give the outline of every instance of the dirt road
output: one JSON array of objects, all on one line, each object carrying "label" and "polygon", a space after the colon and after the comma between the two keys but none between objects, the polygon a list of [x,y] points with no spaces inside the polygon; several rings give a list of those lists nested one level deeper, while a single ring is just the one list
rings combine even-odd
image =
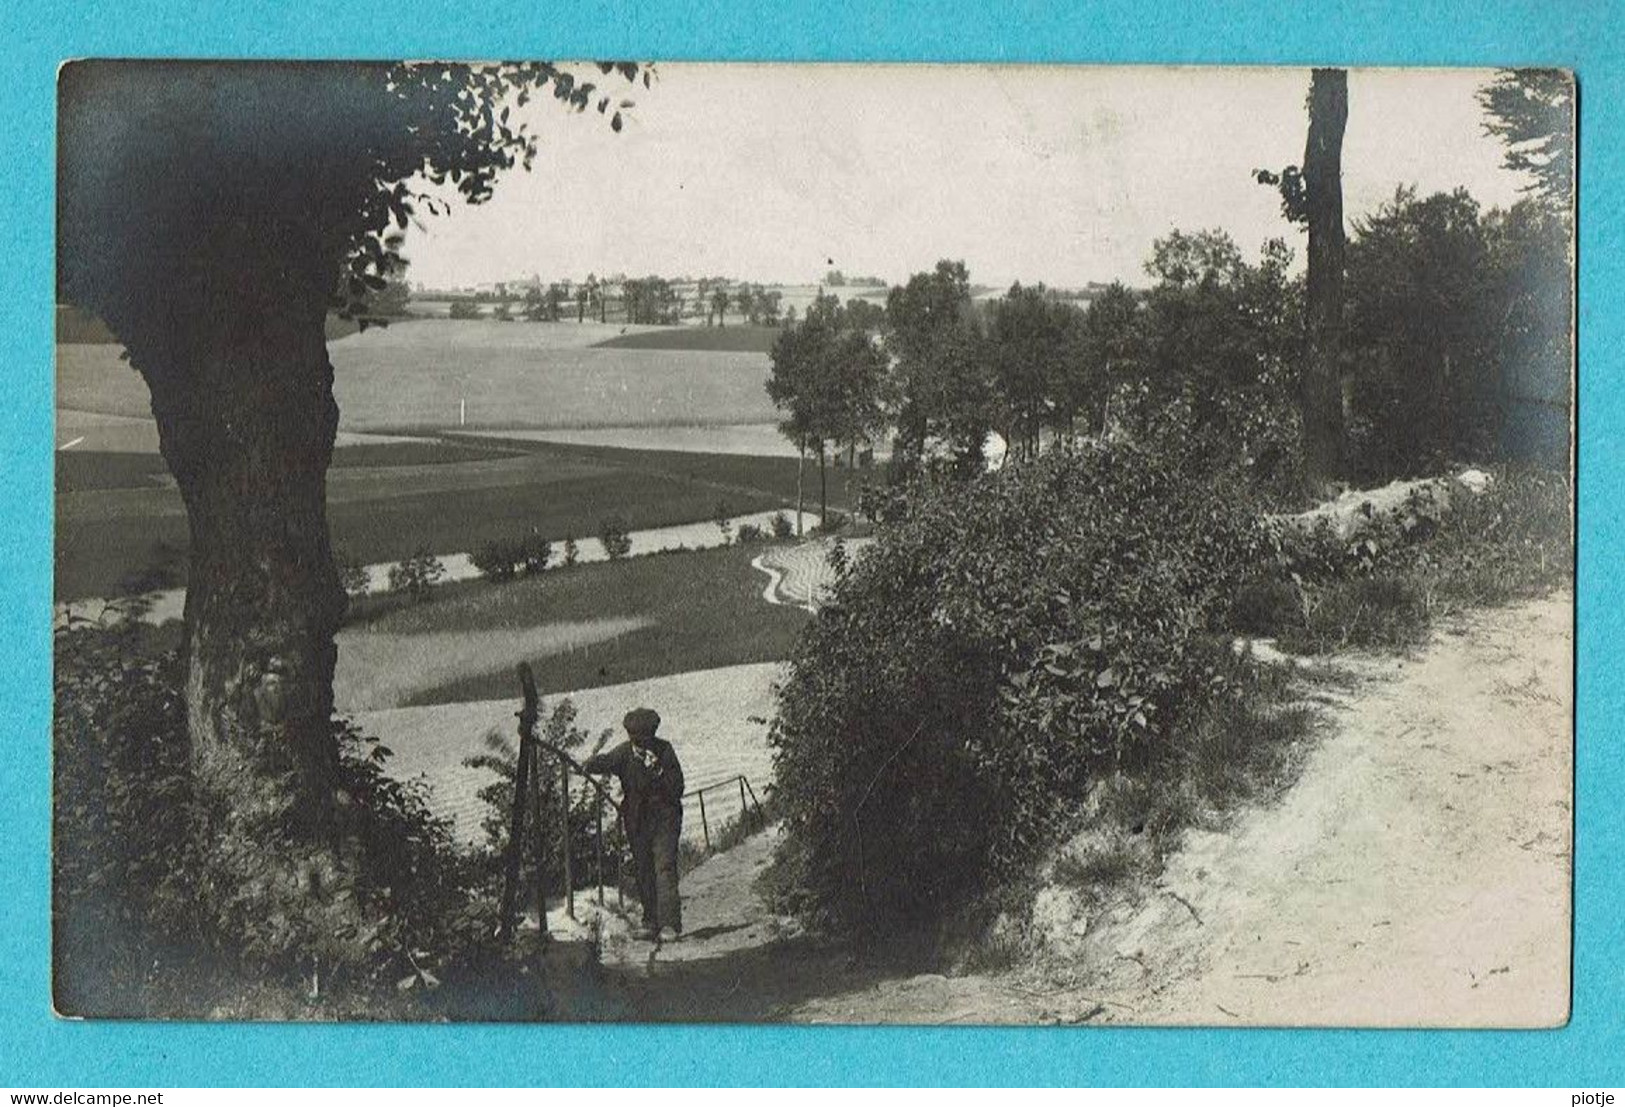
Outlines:
[{"label": "dirt road", "polygon": [[646,1018],[955,1023],[1040,1021],[1218,1025],[1550,1026],[1565,1021],[1568,1012],[1571,843],[1571,599],[1561,596],[1468,616],[1444,627],[1416,658],[1348,659],[1353,691],[1328,701],[1331,727],[1295,785],[1278,803],[1242,813],[1224,833],[1190,834],[1155,885],[1091,921],[1079,957],[999,976],[923,974],[891,952],[817,947],[768,916],[751,889],[772,845],[761,837],[700,867],[686,882],[690,937],[649,959],[647,948],[627,946],[605,958],[628,1006]]}]

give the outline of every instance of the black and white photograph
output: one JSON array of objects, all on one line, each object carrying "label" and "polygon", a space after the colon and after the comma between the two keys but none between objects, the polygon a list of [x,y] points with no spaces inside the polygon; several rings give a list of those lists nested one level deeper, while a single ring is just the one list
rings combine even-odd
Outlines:
[{"label": "black and white photograph", "polygon": [[237,1021],[763,1023],[1256,1027],[1553,1028],[1569,1021],[1573,908],[1576,81],[1568,70],[554,61],[85,60],[64,63],[57,83],[51,1001],[63,1018]]}]

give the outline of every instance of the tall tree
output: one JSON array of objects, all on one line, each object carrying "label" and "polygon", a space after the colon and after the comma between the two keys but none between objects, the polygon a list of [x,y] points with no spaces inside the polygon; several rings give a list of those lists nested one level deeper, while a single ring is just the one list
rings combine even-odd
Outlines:
[{"label": "tall tree", "polygon": [[879,432],[885,421],[880,397],[885,384],[886,358],[869,334],[849,327],[836,297],[818,295],[801,323],[785,327],[776,337],[770,354],[771,372],[766,386],[769,397],[787,417],[780,430],[803,452],[816,447],[819,461],[821,518],[827,517],[826,447],[852,444]]},{"label": "tall tree", "polygon": [[[595,106],[620,130],[619,110],[597,85],[547,63],[499,65],[85,62],[65,66],[59,81],[58,295],[105,319],[148,386],[163,455],[179,487],[191,529],[185,610],[186,702],[194,789],[228,819],[218,846],[245,883],[253,871],[312,875],[332,870],[337,823],[337,748],[331,721],[334,636],[346,599],[336,575],[325,511],[325,481],[339,421],[323,326],[329,308],[364,316],[367,292],[380,288],[397,260],[390,237],[433,200],[412,190],[409,180],[450,183],[468,203],[487,200],[500,173],[532,161],[537,144],[513,111],[543,91],[577,111]],[[630,64],[602,66],[603,73],[648,78]]]},{"label": "tall tree", "polygon": [[1308,234],[1306,296],[1307,318],[1305,353],[1299,380],[1299,407],[1303,430],[1304,461],[1311,480],[1325,484],[1343,475],[1346,466],[1345,411],[1348,401],[1342,376],[1344,313],[1345,236],[1341,181],[1341,152],[1348,111],[1347,72],[1341,69],[1314,68],[1307,102],[1308,130],[1303,165],[1275,173],[1255,170],[1256,178],[1281,190],[1283,212],[1290,221],[1306,226]]},{"label": "tall tree", "polygon": [[1341,181],[1341,152],[1348,111],[1346,70],[1321,68],[1313,71],[1309,99],[1309,123],[1303,170],[1305,210],[1308,231],[1306,303],[1307,309],[1307,347],[1300,382],[1307,465],[1312,478],[1326,481],[1343,475],[1346,465],[1343,386],[1341,377],[1344,303],[1345,236]]},{"label": "tall tree", "polygon": [[718,326],[725,326],[725,313],[731,301],[730,292],[724,287],[718,287],[711,293],[711,307],[716,312]]},{"label": "tall tree", "polygon": [[[1100,397],[1095,413],[1099,419],[1099,430],[1103,435],[1111,430],[1111,397],[1117,386],[1134,375],[1137,325],[1141,298],[1121,282],[1113,282],[1086,307],[1081,339],[1083,357],[1097,379]],[[1083,401],[1080,397],[1073,410],[1083,411]]]},{"label": "tall tree", "polygon": [[1554,69],[1511,69],[1498,71],[1495,77],[1478,91],[1478,99],[1486,114],[1485,131],[1507,144],[1504,162],[1508,168],[1529,174],[1532,179],[1526,190],[1532,191],[1556,210],[1566,213],[1572,211],[1575,158],[1575,88],[1572,73]]},{"label": "tall tree", "polygon": [[981,469],[984,443],[993,421],[993,387],[987,367],[985,343],[971,297],[968,271],[962,261],[941,260],[931,272],[915,273],[905,285],[891,289],[886,308],[886,347],[895,359],[892,396],[896,403],[897,457],[904,465],[919,463],[933,437],[946,445],[961,473],[968,474]]}]

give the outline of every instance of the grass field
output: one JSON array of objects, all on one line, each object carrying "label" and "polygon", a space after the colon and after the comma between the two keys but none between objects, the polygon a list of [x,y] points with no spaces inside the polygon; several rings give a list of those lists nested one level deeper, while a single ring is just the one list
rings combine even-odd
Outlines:
[{"label": "grass field", "polygon": [[[163,457],[154,452],[58,451],[55,455],[56,492],[60,494],[100,489],[139,488],[167,485],[172,480]],[[508,451],[438,439],[368,444],[341,447],[334,452],[332,467],[338,469],[369,467],[382,468],[482,461],[508,455]]]},{"label": "grass field", "polygon": [[[514,665],[531,659],[543,692],[569,691],[716,667],[786,659],[808,616],[798,609],[767,605],[760,596],[764,578],[749,565],[761,548],[737,547],[674,553],[548,571],[540,576],[499,584],[480,582],[445,586],[428,603],[406,604],[391,598],[367,599],[358,605],[352,626],[341,636],[341,655],[347,642],[388,641],[394,653],[375,648],[367,657],[368,668],[412,671],[424,643],[442,647],[464,636],[510,643],[500,657],[491,655],[477,673],[471,660],[448,660],[441,664],[463,670],[449,676],[439,669],[424,670],[415,687],[391,686],[390,694],[398,704],[417,705],[501,698],[514,692]],[[529,658],[512,645],[533,638],[549,644],[548,627],[606,627],[598,642],[586,631],[568,649],[540,648]]]},{"label": "grass field", "polygon": [[599,349],[626,349],[748,352],[767,353],[783,330],[779,327],[742,324],[722,327],[680,326],[630,333],[610,338],[597,344]]},{"label": "grass field", "polygon": [[[342,428],[356,430],[457,427],[465,402],[467,425],[479,427],[544,427],[682,425],[775,421],[776,414],[764,390],[768,367],[766,355],[754,352],[687,350],[604,349],[593,346],[621,329],[597,325],[505,323],[486,321],[414,320],[369,330],[329,343]],[[121,347],[110,344],[75,344],[57,346],[57,407],[147,418],[151,404],[143,381],[120,356]]]},{"label": "grass field", "polygon": [[[527,442],[514,444],[515,455],[455,463],[334,468],[328,478],[329,521],[336,547],[366,563],[397,560],[421,546],[437,553],[467,552],[494,538],[510,538],[533,530],[552,541],[595,534],[603,517],[619,513],[634,530],[711,519],[720,500],[738,515],[794,504],[796,477],[795,459],[630,450]],[[121,594],[129,577],[157,567],[182,570],[188,533],[183,505],[172,485],[91,488],[57,496],[56,595],[59,600]],[[839,483],[831,480],[831,505],[845,508]],[[816,476],[808,476],[809,506],[816,504]]]}]

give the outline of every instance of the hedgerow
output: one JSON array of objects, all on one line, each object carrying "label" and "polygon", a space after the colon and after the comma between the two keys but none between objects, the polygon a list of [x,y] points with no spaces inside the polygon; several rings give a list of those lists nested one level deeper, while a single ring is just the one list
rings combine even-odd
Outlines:
[{"label": "hedgerow", "polygon": [[873,547],[840,569],[832,598],[799,642],[771,732],[778,797],[788,830],[773,883],[783,906],[834,924],[906,925],[945,912],[1021,871],[1074,822],[1088,782],[1101,773],[1135,768],[1177,737],[1181,718],[1229,694],[1229,679],[1206,642],[1239,580],[1272,553],[1251,506],[1217,478],[1134,445],[1083,445],[962,484],[919,487]]}]

